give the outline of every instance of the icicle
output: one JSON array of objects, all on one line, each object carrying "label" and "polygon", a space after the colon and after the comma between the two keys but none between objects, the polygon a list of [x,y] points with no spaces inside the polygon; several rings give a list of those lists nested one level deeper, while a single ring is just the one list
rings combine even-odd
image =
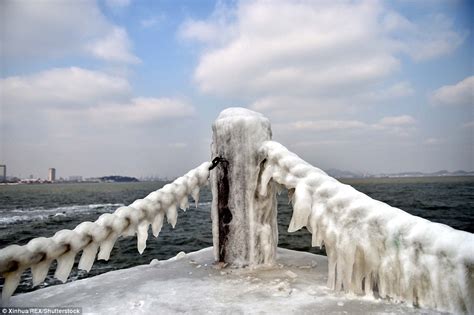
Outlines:
[{"label": "icicle", "polygon": [[312,236],[312,247],[320,246],[319,242],[318,244],[317,236],[319,232],[319,230],[317,226],[317,219],[314,209],[309,219],[309,223],[307,226],[308,230],[311,232]]},{"label": "icicle", "polygon": [[337,252],[333,246],[333,241],[332,239],[328,237],[329,238],[325,240],[325,246],[328,259],[328,281],[327,286],[331,289],[335,290],[336,278],[336,268],[337,256]]},{"label": "icicle", "polygon": [[46,277],[48,273],[52,260],[43,260],[38,263],[31,266],[32,275],[33,283],[33,287],[38,285],[42,283]]},{"label": "icicle", "polygon": [[267,194],[267,188],[270,181],[272,177],[273,173],[273,167],[271,164],[265,166],[263,171],[261,175],[260,183],[260,187],[259,192],[260,196],[266,196]]},{"label": "icicle", "polygon": [[50,245],[56,244],[50,239],[44,237],[41,237],[30,240],[26,246],[27,250],[31,253],[36,253],[36,255],[33,255],[35,263],[31,264],[31,269],[33,281],[33,286],[37,285],[44,281],[44,280],[47,275],[52,259],[51,257],[48,257],[48,252],[54,254]]},{"label": "icicle", "polygon": [[294,196],[293,213],[292,218],[289,225],[288,232],[294,232],[298,230],[307,225],[309,216],[311,213],[312,199],[307,186],[303,184],[296,185]]},{"label": "icicle", "polygon": [[373,296],[372,276],[372,275],[370,272],[369,275],[368,273],[364,279],[364,288],[365,294],[369,296]]},{"label": "icicle", "polygon": [[288,204],[291,204],[293,200],[293,195],[294,197],[295,190],[294,188],[290,188],[289,190],[288,188]]},{"label": "icicle", "polygon": [[167,218],[167,222],[172,225],[173,229],[175,227],[177,220],[178,212],[177,214],[176,204],[173,204],[167,208],[166,213]]},{"label": "icicle", "polygon": [[5,274],[4,275],[5,280],[2,292],[2,300],[7,302],[12,295],[16,289],[19,284],[21,278],[21,274],[22,274],[24,270],[19,270]]},{"label": "icicle", "polygon": [[189,207],[188,197],[186,194],[180,201],[180,208],[184,211],[186,211]]},{"label": "icicle", "polygon": [[281,194],[284,188],[284,186],[278,183],[275,183],[275,185],[276,191],[278,195],[282,195]]},{"label": "icicle", "polygon": [[148,236],[148,234],[149,222],[140,223],[137,229],[137,248],[139,253],[142,254],[146,247],[146,243]]},{"label": "icicle", "polygon": [[352,276],[355,257],[355,249],[353,245],[346,242],[340,245],[340,248],[343,249],[341,255],[338,255],[338,259],[337,266],[338,273],[337,278],[341,278],[341,283],[343,287],[345,292],[350,292],[351,288]]},{"label": "icicle", "polygon": [[114,246],[116,239],[117,241],[118,236],[115,232],[111,232],[109,236],[100,244],[100,249],[97,260],[104,260],[108,261],[110,257],[110,253]]},{"label": "icicle", "polygon": [[199,200],[199,196],[200,190],[199,186],[197,186],[192,190],[191,195],[195,202],[195,208],[199,207],[198,206]]},{"label": "icicle", "polygon": [[357,246],[355,253],[355,257],[353,266],[352,277],[352,285],[351,290],[357,294],[362,294],[363,292],[362,287],[363,283],[364,271],[366,264],[365,264],[363,251],[358,247]]},{"label": "icicle", "polygon": [[74,261],[76,252],[69,251],[57,258],[57,267],[54,276],[58,279],[64,283],[67,279],[71,271]]},{"label": "icicle", "polygon": [[89,272],[95,260],[96,256],[99,246],[100,245],[94,242],[92,242],[84,248],[78,265],[78,268],[85,271]]},{"label": "icicle", "polygon": [[159,211],[154,220],[152,224],[152,231],[154,236],[157,238],[161,230],[163,223],[164,216],[164,212],[163,211]]},{"label": "icicle", "polygon": [[[333,254],[331,258],[328,254],[328,280],[327,285],[329,289],[334,290],[336,289],[336,260]],[[326,246],[326,250],[327,252],[327,248]]]}]

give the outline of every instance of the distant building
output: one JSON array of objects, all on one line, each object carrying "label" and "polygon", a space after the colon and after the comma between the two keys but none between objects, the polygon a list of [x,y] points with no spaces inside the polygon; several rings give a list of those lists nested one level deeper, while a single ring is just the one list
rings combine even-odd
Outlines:
[{"label": "distant building", "polygon": [[5,177],[7,176],[6,165],[0,165],[0,182],[6,182],[7,178]]},{"label": "distant building", "polygon": [[49,168],[48,175],[48,181],[53,182],[56,180],[56,169],[54,168]]},{"label": "distant building", "polygon": [[83,177],[81,176],[69,176],[68,181],[79,182],[83,181]]}]

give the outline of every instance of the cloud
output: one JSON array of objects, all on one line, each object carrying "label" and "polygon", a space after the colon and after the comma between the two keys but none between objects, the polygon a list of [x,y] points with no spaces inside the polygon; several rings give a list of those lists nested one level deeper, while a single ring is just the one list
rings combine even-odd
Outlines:
[{"label": "cloud", "polygon": [[427,138],[424,142],[424,144],[429,145],[433,145],[431,146],[442,144],[445,142],[444,139],[431,137],[432,138]]},{"label": "cloud", "polygon": [[295,130],[301,130],[322,131],[344,130],[353,129],[361,129],[366,128],[369,126],[361,121],[351,120],[322,120],[318,121],[299,121],[289,124],[290,129]]},{"label": "cloud", "polygon": [[24,62],[26,57],[30,61],[44,61],[44,58],[59,58],[73,56],[86,56],[116,63],[136,63],[138,59],[132,52],[131,42],[125,30],[111,23],[101,12],[96,2],[91,0],[75,1],[60,0],[56,1],[45,1],[8,0],[0,2],[0,9],[3,13],[2,26],[9,31],[2,33],[2,52],[5,59]]},{"label": "cloud", "polygon": [[124,8],[130,5],[131,4],[131,0],[106,0],[105,3],[106,3],[108,7],[113,8]]},{"label": "cloud", "polygon": [[377,122],[372,124],[363,122],[358,120],[305,120],[282,124],[276,124],[275,128],[282,128],[293,131],[311,131],[315,132],[328,131],[340,131],[359,130],[366,131],[377,130],[397,131],[401,128],[408,128],[413,126],[416,124],[416,120],[412,116],[406,115],[399,116],[390,116],[384,117]]},{"label": "cloud", "polygon": [[115,125],[123,123],[132,124],[142,124],[146,123],[179,118],[189,117],[195,114],[194,107],[180,100],[167,98],[145,98],[141,97],[131,99],[130,103],[122,104],[111,104],[95,107],[88,109],[82,113],[86,119],[99,124],[111,124]]},{"label": "cloud", "polygon": [[184,23],[181,27],[179,32],[181,37],[185,39],[189,39],[196,40],[202,42],[214,42],[219,35],[219,29],[212,24],[202,21],[197,21],[189,20]]},{"label": "cloud", "polygon": [[225,3],[218,1],[213,12],[208,20],[204,20],[186,19],[181,25],[178,31],[178,35],[181,39],[213,45],[218,43],[223,44],[231,40],[234,35],[236,28],[229,22],[237,17],[234,8],[227,6]]},{"label": "cloud", "polygon": [[393,38],[400,38],[393,41],[394,48],[396,48],[410,56],[414,61],[421,61],[433,59],[451,53],[459,47],[467,37],[468,31],[460,32],[453,31],[453,24],[452,20],[441,14],[431,14],[423,17],[417,21],[411,21],[398,13],[390,10],[383,18],[381,26],[386,33]]},{"label": "cloud", "polygon": [[116,124],[118,123],[137,124],[192,116],[195,112],[194,107],[181,100],[169,98],[136,97],[132,98],[130,84],[125,78],[91,70],[75,67],[68,68],[57,68],[30,75],[10,77],[0,80],[0,86],[3,96],[4,112],[11,121],[21,120],[20,116],[29,111],[35,113],[40,112],[49,116],[48,120],[80,121],[98,125]]},{"label": "cloud", "polygon": [[160,23],[165,19],[165,16],[163,15],[158,15],[160,16],[156,16],[140,20],[140,26],[143,28],[150,28],[154,27]]},{"label": "cloud", "polygon": [[383,117],[377,125],[382,126],[401,126],[412,125],[416,123],[416,120],[412,117],[408,115],[403,115],[399,116]]},{"label": "cloud", "polygon": [[[194,78],[201,91],[222,96],[256,98],[282,96],[315,97],[331,96],[342,91],[346,96],[369,89],[373,91],[378,82],[396,72],[401,67],[400,54],[406,54],[417,60],[432,58],[450,53],[463,41],[463,37],[452,30],[452,25],[442,16],[429,17],[418,23],[409,20],[373,1],[351,2],[320,1],[316,2],[297,1],[293,2],[279,1],[270,2],[262,1],[248,2],[242,1],[231,13],[221,14],[219,9],[207,20],[190,20],[183,24],[180,35],[184,38],[200,41],[209,46],[202,54],[194,74]],[[406,84],[391,92],[395,95],[413,93]],[[438,26],[425,30],[430,22],[438,22]],[[426,47],[427,53],[421,50]]]},{"label": "cloud", "polygon": [[131,43],[126,32],[123,28],[116,27],[106,36],[96,41],[92,42],[86,46],[86,50],[98,58],[103,60],[110,61],[128,63],[139,63],[141,59],[139,59],[131,53]]},{"label": "cloud", "polygon": [[131,90],[130,86],[127,80],[121,77],[111,75],[98,71],[94,71],[76,67],[68,68],[56,68],[29,75],[9,77],[0,80],[0,86],[3,96],[3,102],[6,108],[19,107],[39,108],[44,107],[58,107],[67,108],[84,106],[89,107],[94,105],[98,102],[111,102],[120,100],[129,97]]},{"label": "cloud", "polygon": [[[145,174],[152,170],[159,170],[164,175],[176,175],[193,166],[196,161],[179,153],[179,146],[168,146],[169,143],[182,142],[191,143],[194,133],[189,133],[189,123],[195,115],[195,108],[185,100],[175,98],[157,97],[133,97],[128,79],[99,71],[72,67],[70,68],[58,68],[33,74],[6,78],[1,80],[2,101],[0,123],[4,136],[1,150],[2,158],[9,165],[11,170],[25,170],[29,173],[36,173],[38,169],[47,169],[48,165],[55,165],[62,174],[82,174],[86,176],[97,175],[106,172],[112,174]],[[198,152],[200,148],[193,147],[193,152]],[[130,161],[141,161],[136,163]]]},{"label": "cloud", "polygon": [[366,102],[376,102],[400,98],[410,96],[415,94],[415,90],[410,83],[406,81],[402,81],[394,84],[384,89],[369,92],[369,93],[358,95]]},{"label": "cloud", "polygon": [[470,106],[474,105],[474,76],[470,76],[459,82],[453,85],[446,85],[434,91],[431,95],[431,102],[436,105],[453,106]]}]

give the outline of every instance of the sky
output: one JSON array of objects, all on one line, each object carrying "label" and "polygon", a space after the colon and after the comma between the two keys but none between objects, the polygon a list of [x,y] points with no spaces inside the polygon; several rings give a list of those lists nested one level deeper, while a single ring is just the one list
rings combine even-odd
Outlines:
[{"label": "sky", "polygon": [[0,2],[1,51],[0,78],[0,164],[6,164],[9,176],[46,178],[49,167],[56,167],[58,177],[115,175],[176,177],[210,158],[211,125],[223,108],[239,106],[261,112],[272,121],[273,138],[315,166],[324,169],[334,168],[365,173],[386,173],[406,171],[474,170],[474,131],[473,2],[457,0],[407,1],[229,1],[47,0],[8,0]]}]

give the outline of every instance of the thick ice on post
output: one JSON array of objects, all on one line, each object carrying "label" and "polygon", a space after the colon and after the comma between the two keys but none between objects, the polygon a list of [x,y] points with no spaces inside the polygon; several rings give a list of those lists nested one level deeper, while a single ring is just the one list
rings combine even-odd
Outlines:
[{"label": "thick ice on post", "polygon": [[292,153],[279,143],[268,141],[261,146],[261,154],[267,157],[267,162],[264,166],[262,184],[268,182],[268,170],[273,180],[289,189],[293,195],[293,216],[288,231],[293,231],[306,226],[311,233],[313,246],[325,246],[328,258],[328,286],[333,289],[370,295],[374,294],[374,289],[381,298],[389,297],[394,300],[405,301],[419,306],[457,313],[474,313],[474,234],[456,230],[446,225],[432,222],[409,214],[403,211],[371,198],[349,186],[342,184],[319,169],[312,167]]},{"label": "thick ice on post", "polygon": [[225,159],[211,172],[211,185],[213,197],[212,210],[214,255],[217,261],[240,265],[268,264],[274,262],[278,238],[276,218],[276,192],[273,185],[265,184],[262,190],[265,194],[259,198],[255,198],[260,190],[258,179],[265,163],[265,157],[258,156],[258,149],[263,142],[271,139],[270,121],[258,113],[242,108],[230,108],[222,111],[213,125],[212,159],[217,157]]}]

